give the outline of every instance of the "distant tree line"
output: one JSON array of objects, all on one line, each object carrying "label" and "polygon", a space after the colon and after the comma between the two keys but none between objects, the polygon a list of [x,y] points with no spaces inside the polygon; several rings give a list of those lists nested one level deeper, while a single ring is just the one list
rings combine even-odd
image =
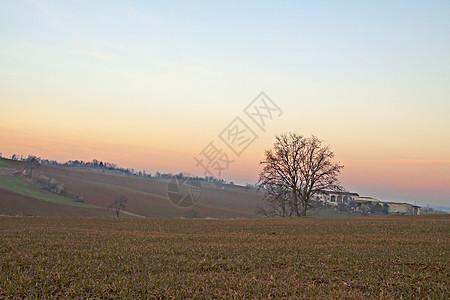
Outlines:
[{"label": "distant tree line", "polygon": [[213,183],[219,186],[227,184],[234,184],[227,181],[227,180],[216,178],[212,176],[198,177],[187,176],[180,172],[176,174],[170,173],[162,173],[158,171],[153,174],[131,168],[125,168],[119,167],[114,163],[106,162],[95,159],[91,161],[75,160],[70,160],[62,163],[54,160],[45,159],[37,156],[29,155],[26,159],[23,155],[13,154],[11,160],[27,162],[27,168],[30,168],[31,174],[33,172],[33,168],[38,165],[44,165],[86,170],[125,176],[132,176],[152,178],[169,179],[175,177],[180,180],[190,178],[201,181]]},{"label": "distant tree line", "polygon": [[38,163],[42,165],[54,166],[79,169],[101,170],[108,171],[113,171],[124,175],[133,176],[152,177],[152,175],[147,173],[144,169],[144,171],[138,171],[131,168],[124,168],[118,167],[116,163],[105,162],[94,159],[92,161],[74,160],[70,160],[62,163],[55,160],[51,160],[31,155],[26,158],[22,155],[14,154],[11,156],[11,160],[20,161],[26,161],[32,159],[33,161]]}]

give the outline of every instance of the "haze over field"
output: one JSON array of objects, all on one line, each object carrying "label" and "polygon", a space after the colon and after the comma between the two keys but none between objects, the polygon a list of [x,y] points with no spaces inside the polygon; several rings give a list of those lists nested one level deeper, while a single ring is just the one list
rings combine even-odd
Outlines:
[{"label": "haze over field", "polygon": [[[185,2],[145,1],[29,1],[1,1],[0,7],[0,152],[6,157],[16,154],[30,154],[61,161],[73,159],[90,160],[94,158],[149,172],[184,172],[204,176],[194,159],[212,140],[235,160],[221,176],[227,180],[242,183],[256,183],[265,148],[271,147],[276,134],[291,131],[307,136],[316,135],[332,147],[338,161],[345,165],[340,180],[346,189],[385,200],[448,206],[450,202],[450,58],[450,1],[376,2],[346,1],[342,3],[307,1],[296,2],[240,1],[217,3],[194,1]],[[259,136],[240,156],[235,155],[217,136],[237,117],[241,117]],[[268,123],[264,131],[257,128],[243,111],[262,90],[283,110]]]}]

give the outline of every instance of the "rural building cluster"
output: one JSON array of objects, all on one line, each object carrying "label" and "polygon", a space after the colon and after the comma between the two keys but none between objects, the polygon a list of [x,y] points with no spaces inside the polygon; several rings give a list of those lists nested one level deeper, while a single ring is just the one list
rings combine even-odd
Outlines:
[{"label": "rural building cluster", "polygon": [[408,203],[402,203],[383,201],[370,197],[361,196],[357,193],[351,192],[325,192],[315,196],[316,201],[323,204],[324,206],[328,205],[333,206],[337,209],[339,205],[344,205],[348,206],[351,211],[359,212],[363,212],[365,208],[378,205],[385,209],[387,213],[391,214],[412,215],[420,215],[420,206],[413,205]]}]

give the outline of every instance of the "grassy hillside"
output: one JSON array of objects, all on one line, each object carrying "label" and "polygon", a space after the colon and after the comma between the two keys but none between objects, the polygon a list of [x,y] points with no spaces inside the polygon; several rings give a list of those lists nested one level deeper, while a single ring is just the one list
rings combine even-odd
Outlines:
[{"label": "grassy hillside", "polygon": [[449,246],[450,215],[438,216],[402,216],[343,219],[211,220],[81,218],[15,217],[0,217],[0,298],[85,298],[216,299],[450,299],[450,271]]},{"label": "grassy hillside", "polygon": [[50,216],[54,215],[83,216],[112,216],[112,212],[100,207],[95,206],[91,204],[76,202],[72,199],[64,196],[58,195],[42,189],[38,186],[19,177],[10,175],[0,175],[0,214],[15,215],[35,215]]},{"label": "grassy hillside", "polygon": [[0,190],[4,190],[32,198],[48,202],[71,206],[87,208],[96,208],[94,205],[86,203],[76,202],[73,199],[47,191],[42,189],[38,186],[19,177],[15,176],[4,175],[0,175]]},{"label": "grassy hillside", "polygon": [[2,158],[0,158],[0,167],[11,168],[18,168],[22,167],[24,163],[20,161],[16,161],[8,159]]}]

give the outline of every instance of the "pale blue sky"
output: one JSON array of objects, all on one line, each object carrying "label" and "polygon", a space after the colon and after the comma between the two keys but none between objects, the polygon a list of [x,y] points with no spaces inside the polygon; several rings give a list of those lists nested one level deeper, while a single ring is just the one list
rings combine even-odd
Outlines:
[{"label": "pale blue sky", "polygon": [[[247,169],[235,169],[229,177],[252,182],[256,177],[259,154],[273,142],[273,135],[288,131],[317,135],[335,148],[337,158],[348,166],[343,181],[349,188],[396,200],[416,183],[423,169],[429,170],[428,162],[440,161],[438,177],[429,182],[440,182],[433,190],[439,190],[437,204],[448,200],[450,181],[450,59],[450,1],[136,1],[48,1],[44,0],[4,1],[0,2],[0,105],[9,109],[0,111],[0,130],[11,135],[30,134],[61,143],[69,138],[82,142],[102,142],[182,152],[191,157],[213,138],[262,90],[273,98],[285,113],[242,159]],[[382,174],[381,168],[376,170],[377,161],[419,161],[423,166],[410,172],[411,183],[383,194],[375,178],[353,179],[365,173]],[[72,154],[56,153],[36,147],[21,148],[10,141],[4,154],[19,148],[27,152],[60,159],[79,158]],[[120,163],[153,171],[176,171],[150,160],[130,161],[124,158]],[[92,151],[94,156],[105,155],[104,160],[120,160],[120,154]],[[424,183],[420,200],[432,188]],[[166,161],[178,159],[167,155]],[[397,170],[410,170],[407,165]]]}]

